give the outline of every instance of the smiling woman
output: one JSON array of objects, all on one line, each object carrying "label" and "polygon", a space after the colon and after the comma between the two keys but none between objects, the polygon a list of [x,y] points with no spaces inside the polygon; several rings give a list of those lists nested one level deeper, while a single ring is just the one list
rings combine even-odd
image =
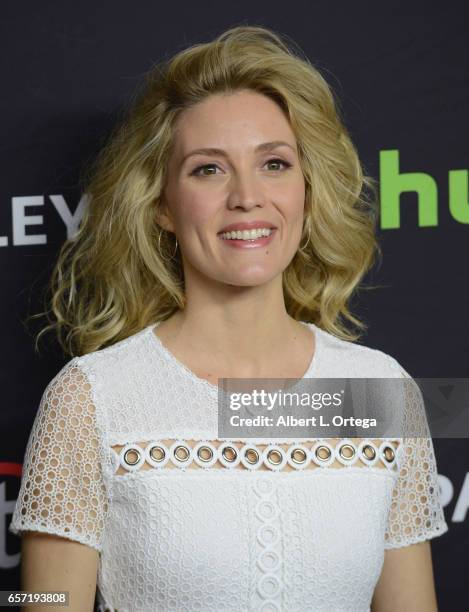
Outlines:
[{"label": "smiling woman", "polygon": [[[124,120],[116,128],[87,175],[84,187],[91,200],[77,235],[64,243],[51,282],[51,323],[40,332],[38,339],[48,330],[55,330],[65,351],[72,355],[90,352],[129,336],[150,322],[166,318],[187,305],[182,259],[188,236],[168,230],[169,225],[157,222],[167,203],[172,205],[179,226],[181,207],[187,215],[200,215],[199,226],[211,212],[208,205],[201,212],[199,202],[209,196],[211,207],[224,202],[228,209],[209,226],[215,234],[229,224],[262,220],[280,224],[286,240],[300,239],[297,250],[288,244],[291,260],[281,272],[286,311],[296,320],[313,321],[340,338],[356,341],[360,333],[346,322],[362,330],[367,326],[351,313],[347,304],[380,250],[375,235],[377,212],[372,178],[363,175],[359,157],[343,123],[333,91],[311,62],[293,51],[282,36],[263,28],[238,27],[221,34],[215,41],[191,46],[169,60],[157,63],[148,74]],[[285,211],[303,205],[301,216],[281,219]],[[225,264],[236,251],[227,251]],[[190,244],[201,237],[197,229]]]},{"label": "smiling woman", "polygon": [[[438,491],[436,463],[421,394],[407,371],[390,355],[354,342],[360,335],[348,326],[366,327],[350,312],[348,303],[379,251],[375,235],[376,210],[371,179],[363,175],[358,155],[343,124],[331,89],[313,65],[294,51],[280,35],[261,27],[243,26],[230,29],[211,42],[192,46],[152,69],[125,120],[118,126],[97,160],[85,189],[91,198],[78,234],[63,245],[51,282],[51,328],[72,357],[45,389],[27,446],[21,487],[10,530],[23,535],[23,590],[70,590],[72,610],[91,610],[96,585],[99,611],[246,611],[385,612],[389,610],[436,611],[429,540],[447,530]],[[419,424],[419,437],[341,439],[294,438],[284,431],[274,438],[224,438],[219,436],[220,378],[398,378],[405,382],[400,402],[405,424]]]}]

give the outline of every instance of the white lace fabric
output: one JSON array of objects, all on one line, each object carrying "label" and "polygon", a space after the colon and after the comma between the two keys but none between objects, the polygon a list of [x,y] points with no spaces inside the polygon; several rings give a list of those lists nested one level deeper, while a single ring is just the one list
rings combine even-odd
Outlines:
[{"label": "white lace fabric", "polygon": [[439,494],[436,462],[420,389],[397,361],[383,352],[340,340],[309,323],[316,336],[316,355],[305,376],[409,378],[406,388],[405,427],[422,433],[422,437],[328,441],[301,439],[217,439],[217,387],[195,376],[163,347],[154,334],[153,325],[110,347],[69,361],[45,388],[26,448],[20,491],[9,529],[13,534],[28,530],[56,534],[99,550],[98,593],[99,611],[228,611],[369,612],[372,595],[382,568],[385,550],[430,539],[447,531]]},{"label": "white lace fabric", "polygon": [[49,384],[43,394],[26,449],[23,465],[22,484],[13,523],[18,528],[53,533],[76,540],[99,550],[108,508],[107,495],[101,465],[99,436],[96,424],[95,408],[90,393],[91,387],[83,371],[71,360]]}]

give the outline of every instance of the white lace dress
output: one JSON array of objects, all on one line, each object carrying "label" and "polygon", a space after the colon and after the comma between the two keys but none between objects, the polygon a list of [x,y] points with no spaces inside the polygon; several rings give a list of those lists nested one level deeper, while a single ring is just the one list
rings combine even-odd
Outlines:
[{"label": "white lace dress", "polygon": [[[111,347],[69,360],[45,389],[26,449],[20,492],[9,529],[13,533],[30,530],[56,534],[95,548],[100,553],[97,597],[100,611],[275,612],[367,612],[382,568],[385,549],[410,545],[443,534],[447,529],[440,500],[432,438],[372,439],[348,440],[353,451],[341,452],[343,441],[276,439],[283,460],[275,466],[269,461],[269,439],[217,439],[218,387],[196,376],[161,343],[150,326]],[[394,358],[380,351],[341,340],[314,325],[305,323],[316,335],[316,351],[305,377],[410,377]],[[417,394],[408,401],[412,419],[426,414]]]}]

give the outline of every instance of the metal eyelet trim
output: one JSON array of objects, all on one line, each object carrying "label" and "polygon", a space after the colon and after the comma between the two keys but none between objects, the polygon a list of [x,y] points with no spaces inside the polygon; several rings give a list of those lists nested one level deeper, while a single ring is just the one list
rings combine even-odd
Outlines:
[{"label": "metal eyelet trim", "polygon": [[218,460],[226,467],[231,468],[236,467],[239,463],[241,459],[241,454],[236,447],[230,442],[223,442],[218,448]]},{"label": "metal eyelet trim", "polygon": [[331,444],[325,441],[317,441],[311,449],[311,458],[313,462],[322,467],[326,467],[334,462],[334,449]]},{"label": "metal eyelet trim", "polygon": [[378,462],[380,458],[378,452],[378,450],[373,442],[365,440],[362,440],[359,445],[357,450],[360,460],[366,465],[370,467],[374,465]]},{"label": "metal eyelet trim", "polygon": [[169,452],[172,463],[178,467],[184,467],[188,465],[192,462],[193,456],[193,449],[189,446],[182,440],[177,440],[170,446]]},{"label": "metal eyelet trim", "polygon": [[170,454],[168,448],[162,443],[150,442],[147,446],[145,450],[145,459],[148,464],[156,468],[161,468],[165,466],[168,462],[170,458]]},{"label": "metal eyelet trim", "polygon": [[161,446],[155,445],[150,448],[149,453],[153,460],[159,463],[165,459],[166,453],[164,449]]},{"label": "metal eyelet trim", "polygon": [[300,444],[295,444],[287,451],[287,462],[289,465],[297,470],[300,470],[305,468],[310,464],[311,458],[310,450],[307,447]]},{"label": "metal eyelet trim", "polygon": [[126,444],[121,450],[119,454],[119,461],[120,465],[128,471],[133,471],[139,469],[141,465],[145,460],[144,453],[143,449],[139,446],[135,444]]},{"label": "metal eyelet trim", "polygon": [[328,448],[324,446],[321,446],[316,449],[315,454],[318,459],[322,461],[322,460],[326,461],[330,458],[331,452]]},{"label": "metal eyelet trim", "polygon": [[197,455],[202,462],[206,463],[210,461],[213,457],[213,453],[212,449],[206,446],[200,446],[197,452]]},{"label": "metal eyelet trim", "polygon": [[394,448],[389,441],[383,441],[378,449],[378,453],[382,461],[387,468],[394,470],[397,468],[397,453]]},{"label": "metal eyelet trim", "polygon": [[208,468],[215,464],[218,458],[217,454],[217,450],[210,442],[206,441],[201,441],[194,447],[193,452],[194,461],[203,468]]},{"label": "metal eyelet trim", "polygon": [[392,462],[394,459],[395,454],[393,449],[389,447],[386,447],[384,450],[384,454],[385,458],[388,462]]},{"label": "metal eyelet trim", "polygon": [[282,454],[278,451],[279,450],[271,449],[267,455],[267,459],[271,464],[276,465],[280,464],[282,460]]},{"label": "metal eyelet trim", "polygon": [[342,440],[333,447],[327,440],[319,440],[310,448],[300,444],[294,444],[286,449],[277,444],[267,445],[263,450],[255,444],[244,444],[240,446],[228,440],[216,447],[209,440],[200,440],[193,449],[184,439],[175,441],[169,449],[164,443],[157,441],[150,441],[145,449],[135,443],[128,443],[118,452],[114,451],[116,466],[120,465],[127,471],[137,470],[145,461],[153,467],[162,468],[171,460],[173,464],[183,469],[193,462],[203,468],[209,468],[219,461],[224,467],[233,468],[241,463],[246,469],[255,470],[264,464],[269,470],[280,471],[287,463],[296,470],[302,470],[309,466],[312,462],[321,467],[327,467],[337,460],[345,466],[350,466],[360,459],[366,466],[371,467],[379,461],[388,469],[394,469],[397,463],[400,447],[394,448],[387,438],[378,448],[372,440],[364,439],[356,446],[354,442],[348,439]]},{"label": "metal eyelet trim", "polygon": [[340,446],[339,451],[340,456],[344,459],[347,460],[353,459],[353,458],[355,454],[355,448],[353,447],[349,444],[344,444]]},{"label": "metal eyelet trim", "polygon": [[[128,449],[124,454],[124,460],[127,465],[132,466],[133,466],[139,462],[140,456],[140,451],[136,451],[138,450],[131,448],[133,449]],[[133,459],[132,461],[132,457],[136,457]]]},{"label": "metal eyelet trim", "polygon": [[363,446],[363,453],[367,459],[372,460],[374,459],[376,455],[376,451],[375,450],[371,445],[367,444]]},{"label": "metal eyelet trim", "polygon": [[291,454],[292,461],[296,464],[302,464],[306,461],[307,457],[307,455],[303,450],[299,449],[295,449]]},{"label": "metal eyelet trim", "polygon": [[252,465],[258,463],[260,456],[257,450],[252,448],[251,449],[247,449],[245,452],[246,461],[250,464]]},{"label": "metal eyelet trim", "polygon": [[235,461],[237,457],[237,450],[233,447],[227,446],[222,450],[222,454],[223,456],[226,460],[227,461],[231,463]]},{"label": "metal eyelet trim", "polygon": [[337,460],[344,465],[348,466],[354,464],[356,460],[357,449],[354,443],[351,440],[347,439],[340,442],[336,448],[336,452],[335,452]]},{"label": "metal eyelet trim", "polygon": [[174,455],[179,461],[186,462],[190,455],[190,451],[188,447],[182,445],[178,445],[174,450]]},{"label": "metal eyelet trim", "polygon": [[287,461],[287,457],[285,451],[281,447],[277,445],[271,444],[266,447],[263,452],[262,461],[265,466],[272,470],[279,470],[283,468]]},{"label": "metal eyelet trim", "polygon": [[247,468],[251,470],[257,469],[262,464],[261,455],[259,451],[255,445],[247,444],[246,443],[240,453],[241,457],[241,463]]}]

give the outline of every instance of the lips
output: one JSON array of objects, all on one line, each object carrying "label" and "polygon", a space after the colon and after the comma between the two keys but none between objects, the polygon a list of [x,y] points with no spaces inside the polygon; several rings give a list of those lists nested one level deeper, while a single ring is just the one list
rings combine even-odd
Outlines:
[{"label": "lips", "polygon": [[272,229],[276,229],[276,226],[272,223],[268,221],[262,220],[258,220],[250,222],[245,222],[233,223],[226,226],[221,230],[217,233],[219,234],[227,232],[249,230],[263,228]]}]

